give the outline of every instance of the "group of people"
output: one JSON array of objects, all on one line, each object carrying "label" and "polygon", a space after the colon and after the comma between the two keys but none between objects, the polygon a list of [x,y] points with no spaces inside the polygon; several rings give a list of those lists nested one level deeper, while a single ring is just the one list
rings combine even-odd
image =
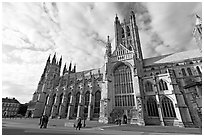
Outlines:
[{"label": "group of people", "polygon": [[39,122],[40,128],[47,128],[48,120],[49,122],[49,117],[46,115],[42,115],[40,119],[40,124]]}]

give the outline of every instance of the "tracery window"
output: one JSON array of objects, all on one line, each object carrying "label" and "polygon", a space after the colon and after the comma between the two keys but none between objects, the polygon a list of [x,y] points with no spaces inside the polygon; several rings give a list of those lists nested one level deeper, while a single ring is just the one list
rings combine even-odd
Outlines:
[{"label": "tracery window", "polygon": [[147,81],[145,84],[145,88],[146,92],[152,92],[153,90],[153,84],[151,82]]},{"label": "tracery window", "polygon": [[80,92],[79,92],[76,94],[75,107],[74,111],[75,115],[77,114],[79,101],[80,96]]},{"label": "tracery window", "polygon": [[166,97],[165,96],[162,100],[162,106],[163,112],[162,110],[164,117],[176,117],[176,115],[172,101],[170,99]]},{"label": "tracery window", "polygon": [[158,111],[157,103],[155,99],[153,97],[149,97],[149,99],[147,101],[147,106],[148,116],[159,116]]},{"label": "tracery window", "polygon": [[161,91],[165,90],[169,90],[168,89],[167,83],[163,80],[161,79],[159,82],[159,87]]},{"label": "tracery window", "polygon": [[114,80],[115,96],[115,105],[116,107],[125,106],[133,106],[135,105],[134,98],[133,90],[132,75],[131,68],[124,64],[122,64],[116,68],[113,73],[114,73]]},{"label": "tracery window", "polygon": [[98,90],[95,94],[95,99],[94,112],[95,113],[99,114],[100,112],[100,106],[101,92],[99,91]]},{"label": "tracery window", "polygon": [[189,68],[187,68],[188,73],[190,76],[193,75],[191,69]]},{"label": "tracery window", "polygon": [[69,93],[67,97],[67,102],[65,108],[65,113],[67,114],[68,109],[70,102],[71,97],[71,93]]}]

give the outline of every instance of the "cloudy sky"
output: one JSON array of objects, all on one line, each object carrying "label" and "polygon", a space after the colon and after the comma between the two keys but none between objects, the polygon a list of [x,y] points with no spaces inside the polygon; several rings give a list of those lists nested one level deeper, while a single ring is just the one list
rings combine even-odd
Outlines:
[{"label": "cloudy sky", "polygon": [[202,7],[201,3],[114,3],[59,3],[5,3],[2,4],[2,88],[2,96],[5,97],[17,98],[22,104],[30,101],[39,81],[49,54],[53,57],[54,53],[56,52],[58,61],[62,54],[63,62],[68,64],[71,62],[77,64],[77,71],[85,70],[93,68],[98,68],[103,66],[103,60],[107,35],[110,35],[113,49],[114,49],[114,19],[116,12],[121,21],[129,14],[131,9],[135,11],[137,23],[138,24],[143,54],[144,58],[152,57],[170,53],[183,51],[197,48],[194,40],[192,36],[192,32],[195,22],[195,14],[202,16]]}]

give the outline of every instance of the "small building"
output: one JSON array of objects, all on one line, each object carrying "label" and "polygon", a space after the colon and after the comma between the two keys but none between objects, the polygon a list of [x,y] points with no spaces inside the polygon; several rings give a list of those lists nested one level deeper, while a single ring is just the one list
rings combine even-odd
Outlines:
[{"label": "small building", "polygon": [[19,108],[20,104],[18,100],[14,98],[10,99],[12,98],[5,97],[7,98],[2,98],[2,117],[13,117],[17,115]]}]

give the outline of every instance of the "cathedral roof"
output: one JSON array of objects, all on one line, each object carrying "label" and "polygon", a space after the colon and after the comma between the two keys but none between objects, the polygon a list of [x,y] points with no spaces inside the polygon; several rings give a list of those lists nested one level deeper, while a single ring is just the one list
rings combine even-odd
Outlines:
[{"label": "cathedral roof", "polygon": [[192,50],[181,52],[169,54],[156,57],[144,59],[144,66],[156,65],[158,64],[169,63],[178,62],[190,59],[202,57],[202,54],[199,49],[195,49],[197,50]]}]

